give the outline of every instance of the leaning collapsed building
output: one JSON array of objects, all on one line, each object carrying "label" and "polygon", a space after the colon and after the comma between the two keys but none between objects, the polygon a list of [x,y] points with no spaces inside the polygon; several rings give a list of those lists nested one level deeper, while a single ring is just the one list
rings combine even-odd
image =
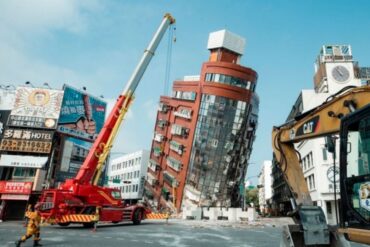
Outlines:
[{"label": "leaning collapsed building", "polygon": [[245,39],[226,30],[210,33],[208,44],[210,52],[209,62],[204,62],[199,76],[187,76],[181,81],[174,81],[172,97],[161,96],[154,133],[151,151],[146,188],[146,197],[153,206],[158,208],[169,207],[178,211],[185,207],[201,206],[214,207],[241,207],[243,203],[243,185],[257,125],[259,99],[255,92],[258,74],[253,70],[240,65],[240,61],[245,45]]}]

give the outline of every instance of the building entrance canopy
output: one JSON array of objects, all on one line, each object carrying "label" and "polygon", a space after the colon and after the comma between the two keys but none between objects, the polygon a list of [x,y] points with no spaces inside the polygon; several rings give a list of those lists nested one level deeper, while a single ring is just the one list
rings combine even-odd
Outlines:
[{"label": "building entrance canopy", "polygon": [[43,168],[47,162],[48,158],[47,156],[38,156],[40,157],[35,156],[7,155],[2,155],[0,161],[0,166],[9,167],[18,167],[39,168]]}]

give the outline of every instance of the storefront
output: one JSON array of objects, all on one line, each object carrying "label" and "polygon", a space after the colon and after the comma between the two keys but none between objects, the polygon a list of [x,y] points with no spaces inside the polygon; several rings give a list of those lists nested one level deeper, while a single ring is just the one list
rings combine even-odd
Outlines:
[{"label": "storefront", "polygon": [[7,220],[19,220],[23,219],[24,215],[32,190],[32,186],[33,182],[22,182],[4,181],[0,181],[0,198],[1,202],[0,211],[0,219],[4,221]]}]

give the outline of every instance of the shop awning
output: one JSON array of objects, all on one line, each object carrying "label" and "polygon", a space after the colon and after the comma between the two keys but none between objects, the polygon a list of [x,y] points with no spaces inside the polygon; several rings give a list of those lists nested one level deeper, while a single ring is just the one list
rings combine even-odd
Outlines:
[{"label": "shop awning", "polygon": [[2,194],[1,197],[2,200],[27,200],[29,199],[29,195],[24,195],[8,194]]},{"label": "shop awning", "polygon": [[5,155],[1,155],[0,162],[0,166],[9,167],[19,167],[38,168],[43,168],[48,160],[48,156],[36,156],[16,155],[9,155],[3,154]]}]

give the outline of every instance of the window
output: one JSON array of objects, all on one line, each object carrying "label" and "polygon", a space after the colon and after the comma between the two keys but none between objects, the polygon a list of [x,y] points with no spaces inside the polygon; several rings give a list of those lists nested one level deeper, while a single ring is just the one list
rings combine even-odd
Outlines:
[{"label": "window", "polygon": [[36,169],[32,168],[28,168],[16,167],[13,172],[13,177],[34,177],[36,172]]},{"label": "window", "polygon": [[155,141],[160,143],[165,139],[164,135],[163,135],[159,133],[155,133],[154,138]]},{"label": "window", "polygon": [[167,162],[166,162],[168,166],[169,166],[175,170],[178,171],[181,169],[181,162],[171,157],[167,157]]},{"label": "window", "polygon": [[186,100],[194,101],[196,98],[196,92],[187,91],[189,92],[181,91],[174,91],[173,93],[173,97],[176,98]]},{"label": "window", "polygon": [[168,121],[160,119],[159,121],[158,119],[157,126],[162,129],[166,126],[168,125]]},{"label": "window", "polygon": [[14,169],[13,176],[16,177],[25,177],[26,172],[25,168],[21,168],[17,167]]},{"label": "window", "polygon": [[322,148],[323,160],[326,161],[327,161],[327,149],[326,148]]},{"label": "window", "polygon": [[255,84],[251,84],[253,83],[250,81],[235,77],[228,75],[219,74],[215,74],[207,73],[205,79],[205,81],[210,82],[216,82],[224,84],[238,87],[254,91]]},{"label": "window", "polygon": [[154,147],[153,150],[153,155],[156,157],[158,157],[162,155],[163,154],[162,149],[161,147]]},{"label": "window", "polygon": [[175,124],[173,124],[171,128],[171,134],[181,135],[182,131],[182,126]]},{"label": "window", "polygon": [[168,183],[171,187],[177,187],[178,182],[177,181],[171,174],[166,171],[164,172],[163,173],[163,180]]},{"label": "window", "polygon": [[[308,186],[310,190],[316,189],[315,188],[315,178],[313,173],[312,175],[308,176]],[[307,179],[306,180],[307,182]]]},{"label": "window", "polygon": [[183,109],[180,109],[174,113],[174,115],[180,117],[188,119],[191,119],[192,111],[191,109],[181,108]]},{"label": "window", "polygon": [[159,109],[157,109],[161,112],[165,113],[169,110],[169,106],[162,102],[160,102],[159,105]]},{"label": "window", "polygon": [[329,55],[333,55],[333,47],[331,46],[327,46],[326,49],[326,54]]},{"label": "window", "polygon": [[315,177],[316,176],[312,175],[312,180],[313,188],[315,188]]},{"label": "window", "polygon": [[176,152],[180,155],[182,155],[183,151],[183,145],[175,141],[170,141],[170,149]]},{"label": "window", "polygon": [[328,214],[332,214],[332,209],[331,202],[330,201],[326,201],[326,205],[327,211]]}]

